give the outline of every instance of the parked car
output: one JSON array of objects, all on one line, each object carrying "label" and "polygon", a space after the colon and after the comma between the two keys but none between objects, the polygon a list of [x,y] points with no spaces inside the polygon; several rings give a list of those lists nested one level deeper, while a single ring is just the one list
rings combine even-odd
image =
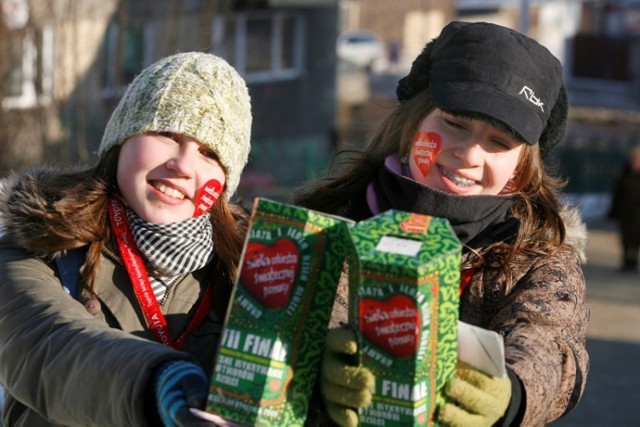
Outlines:
[{"label": "parked car", "polygon": [[337,41],[337,55],[339,59],[351,62],[370,71],[377,62],[382,62],[385,58],[385,48],[383,43],[377,34],[372,31],[371,30],[357,30],[344,32],[339,35]]}]

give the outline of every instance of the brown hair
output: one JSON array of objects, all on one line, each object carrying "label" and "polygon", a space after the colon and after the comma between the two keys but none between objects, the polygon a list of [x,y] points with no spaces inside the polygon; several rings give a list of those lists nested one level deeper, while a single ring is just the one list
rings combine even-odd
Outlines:
[{"label": "brown hair", "polygon": [[409,151],[410,145],[416,130],[423,118],[434,108],[427,96],[415,96],[400,105],[385,119],[364,150],[356,150],[348,149],[340,151],[334,155],[324,176],[296,190],[294,194],[294,203],[309,208],[335,214],[344,214],[349,205],[350,200],[365,188],[383,164],[385,159],[388,155],[396,153],[401,155]]},{"label": "brown hair", "polygon": [[[341,150],[333,157],[323,177],[296,190],[293,200],[297,205],[335,214],[345,214],[351,200],[363,191],[383,164],[386,157],[391,154],[403,155],[409,152],[410,144],[420,123],[436,107],[424,91],[399,105],[381,125],[364,150]],[[519,232],[512,243],[499,242],[481,249],[469,261],[473,266],[483,265],[503,272],[507,281],[511,280],[506,265],[518,255],[531,254],[550,254],[559,248],[565,237],[565,228],[559,213],[558,191],[564,186],[564,182],[552,176],[543,163],[538,144],[532,145],[524,144],[511,186],[516,199],[513,208],[513,215],[521,221]],[[483,120],[509,133],[516,139],[523,139],[503,124],[489,117],[475,113],[464,116]]]},{"label": "brown hair", "polygon": [[520,220],[520,226],[517,234],[512,242],[498,242],[488,246],[475,253],[476,257],[471,257],[469,261],[470,266],[483,266],[500,271],[509,287],[511,283],[511,277],[506,267],[510,262],[521,256],[548,256],[557,251],[565,240],[566,231],[560,212],[558,193],[565,185],[564,181],[552,175],[543,162],[538,144],[534,145],[524,144],[520,156],[518,164],[514,173],[514,178],[510,184],[512,193],[517,197],[512,207],[513,215]]},{"label": "brown hair", "polygon": [[[111,198],[120,196],[116,176],[120,146],[115,146],[103,156],[95,167],[79,171],[66,172],[40,183],[40,190],[47,200],[53,201],[44,219],[46,226],[46,232],[40,233],[38,240],[39,252],[58,252],[88,245],[85,261],[81,269],[81,280],[85,288],[91,292],[95,281],[101,252],[104,244],[110,251],[115,252],[108,215],[108,203]],[[213,240],[217,255],[229,277],[235,277],[245,237],[248,217],[244,208],[231,202],[223,194],[209,213],[213,227]]]}]

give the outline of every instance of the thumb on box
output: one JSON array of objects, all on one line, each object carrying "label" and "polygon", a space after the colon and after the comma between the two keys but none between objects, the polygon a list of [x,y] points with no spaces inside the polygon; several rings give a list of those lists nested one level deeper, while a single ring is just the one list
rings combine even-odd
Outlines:
[{"label": "thumb on box", "polygon": [[321,367],[320,389],[329,415],[335,422],[342,426],[358,426],[358,409],[367,407],[371,403],[372,393],[375,383],[375,378],[371,371],[358,363],[357,353],[358,349],[355,333],[351,329],[345,328],[331,329],[327,335]]}]

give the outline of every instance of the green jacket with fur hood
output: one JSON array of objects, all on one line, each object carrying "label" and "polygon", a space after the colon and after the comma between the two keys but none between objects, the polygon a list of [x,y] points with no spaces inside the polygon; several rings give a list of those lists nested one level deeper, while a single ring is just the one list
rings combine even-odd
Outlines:
[{"label": "green jacket with fur hood", "polygon": [[[94,316],[62,289],[53,258],[60,254],[42,254],[37,252],[38,243],[30,235],[29,223],[44,220],[46,203],[37,191],[37,185],[29,185],[28,181],[45,179],[53,170],[37,169],[28,180],[17,175],[0,182],[0,222],[4,229],[0,244],[0,381],[7,391],[3,419],[5,426],[131,426],[160,425],[148,386],[153,369],[166,360],[175,359],[195,360],[210,374],[221,329],[228,295],[216,295],[214,308],[196,330],[189,335],[181,352],[157,343],[146,324],[136,299],[127,273],[118,256],[103,251],[94,291],[101,302],[101,310]],[[169,289],[163,309],[173,337],[179,336],[193,314],[212,267],[208,266],[185,277]],[[216,289],[230,290],[229,279],[221,274],[216,283]]]}]

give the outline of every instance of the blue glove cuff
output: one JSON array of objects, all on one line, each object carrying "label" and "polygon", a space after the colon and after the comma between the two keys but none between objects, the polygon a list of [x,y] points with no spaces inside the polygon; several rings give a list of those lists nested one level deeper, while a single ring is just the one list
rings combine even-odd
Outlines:
[{"label": "blue glove cuff", "polygon": [[157,371],[155,387],[157,407],[162,419],[166,426],[174,426],[180,410],[185,409],[189,406],[198,406],[203,396],[203,391],[206,398],[206,388],[207,380],[204,371],[199,366],[187,361],[169,361],[161,365]]}]

